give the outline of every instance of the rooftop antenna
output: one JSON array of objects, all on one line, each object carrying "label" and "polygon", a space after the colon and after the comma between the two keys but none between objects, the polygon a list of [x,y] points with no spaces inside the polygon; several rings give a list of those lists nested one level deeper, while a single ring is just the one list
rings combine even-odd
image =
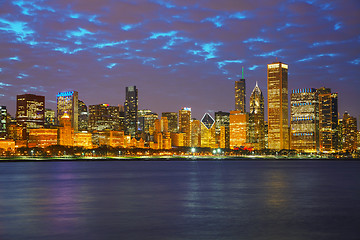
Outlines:
[{"label": "rooftop antenna", "polygon": [[242,79],[244,79],[244,67],[242,67]]}]

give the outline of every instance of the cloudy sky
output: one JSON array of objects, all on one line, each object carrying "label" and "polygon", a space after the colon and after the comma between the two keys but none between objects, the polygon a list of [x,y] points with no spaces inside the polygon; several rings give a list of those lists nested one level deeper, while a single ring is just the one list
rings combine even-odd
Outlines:
[{"label": "cloudy sky", "polygon": [[11,114],[15,113],[16,95],[26,93],[46,95],[46,107],[56,109],[56,95],[58,91],[77,90],[80,98],[88,105],[106,103],[113,105],[124,104],[125,86],[136,85],[139,90],[139,109],[150,109],[159,114],[165,111],[177,111],[182,107],[192,107],[194,117],[200,118],[207,111],[229,111],[234,109],[234,81],[241,77],[242,66],[247,82],[247,102],[257,80],[266,98],[266,65],[277,60],[289,64],[289,89],[326,86],[339,93],[339,111],[341,115],[347,110],[351,115],[360,116],[360,0],[291,0],[287,1],[273,0],[132,0],[57,0],[46,1],[0,0],[0,104],[7,106]]}]

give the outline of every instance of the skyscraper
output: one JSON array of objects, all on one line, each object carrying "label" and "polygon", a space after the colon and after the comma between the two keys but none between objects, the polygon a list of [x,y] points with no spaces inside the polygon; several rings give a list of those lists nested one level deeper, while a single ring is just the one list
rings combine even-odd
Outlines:
[{"label": "skyscraper", "polygon": [[97,130],[97,131],[110,130],[119,130],[119,123],[120,125],[119,118],[119,107],[117,106],[109,106],[109,104],[99,104],[97,105],[90,105],[89,108],[89,114],[88,129],[92,131]]},{"label": "skyscraper", "polygon": [[243,113],[240,111],[230,111],[230,148],[233,149],[237,147],[245,147],[245,144],[248,143],[248,113]]},{"label": "skyscraper", "polygon": [[304,89],[296,89],[292,90],[291,95],[291,112],[290,125],[291,149],[304,151],[309,152],[315,152],[318,150],[319,146],[318,109],[318,93],[316,89],[312,88],[308,88]]},{"label": "skyscraper", "polygon": [[163,112],[162,115],[162,117],[167,117],[168,121],[168,131],[172,133],[174,133],[178,132],[178,114],[175,112]]},{"label": "skyscraper", "polygon": [[135,137],[137,132],[138,110],[138,89],[134,86],[128,86],[130,87],[126,87],[126,99],[124,104],[125,112],[125,126],[126,126],[125,130],[126,134],[131,135],[131,137]]},{"label": "skyscraper", "polygon": [[189,147],[191,146],[191,108],[185,107],[180,110],[179,111],[179,131],[180,133],[184,133],[184,146]]},{"label": "skyscraper", "polygon": [[78,130],[81,131],[87,131],[88,129],[88,122],[89,116],[88,109],[86,105],[83,101],[79,100],[78,101]]},{"label": "skyscraper", "polygon": [[55,126],[56,122],[55,117],[55,111],[50,109],[45,109],[45,121],[44,125],[46,128],[50,128],[54,126]]},{"label": "skyscraper", "polygon": [[215,112],[215,134],[216,144],[221,148],[229,148],[230,146],[230,140],[229,127],[230,123],[229,122],[230,114],[231,113],[227,112],[217,111],[219,112]]},{"label": "skyscraper", "polygon": [[247,112],[246,111],[246,87],[245,80],[242,73],[242,78],[239,80],[235,81],[235,111],[239,111],[243,113]]},{"label": "skyscraper", "polygon": [[191,147],[201,147],[201,124],[199,120],[193,119],[191,121]]},{"label": "skyscraper", "polygon": [[343,136],[343,150],[353,152],[351,151],[355,151],[357,148],[357,118],[350,116],[346,111],[343,116],[343,130],[342,128]]},{"label": "skyscraper", "polygon": [[211,115],[207,113],[206,112],[201,120],[201,147],[203,147],[216,148],[215,135],[215,121],[211,116]]},{"label": "skyscraper", "polygon": [[37,128],[42,127],[44,126],[45,116],[45,97],[32,94],[26,94],[22,95],[17,95],[17,105],[16,116],[17,124],[28,128]]},{"label": "skyscraper", "polygon": [[262,92],[258,86],[256,81],[256,85],[252,92],[251,96],[250,97],[250,102],[249,125],[249,140],[252,144],[255,149],[264,149],[265,147],[264,124],[264,98]]},{"label": "skyscraper", "polygon": [[321,152],[332,152],[338,149],[338,135],[337,131],[338,123],[338,97],[337,93],[331,93],[331,89],[322,87],[318,89],[319,101],[319,148]]},{"label": "skyscraper", "polygon": [[71,122],[71,127],[73,128],[75,132],[78,131],[78,92],[76,91],[70,91],[66,92],[59,92],[57,95],[57,118],[59,123],[62,116],[66,113],[67,113],[70,118]]},{"label": "skyscraper", "polygon": [[6,106],[0,106],[0,138],[4,138],[7,134],[7,110]]},{"label": "skyscraper", "polygon": [[289,139],[288,116],[288,65],[280,62],[275,62],[271,64],[268,64],[267,69],[268,102],[268,148],[277,150],[284,149],[289,149]]}]

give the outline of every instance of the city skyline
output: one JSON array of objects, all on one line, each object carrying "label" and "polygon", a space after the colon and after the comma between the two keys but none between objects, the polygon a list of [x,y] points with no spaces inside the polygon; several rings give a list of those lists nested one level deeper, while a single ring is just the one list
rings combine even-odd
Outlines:
[{"label": "city skyline", "polygon": [[360,36],[358,11],[360,7],[359,1],[347,1],[345,5],[340,1],[289,1],[285,2],[249,1],[202,1],[195,4],[185,1],[166,1],[154,0],[131,3],[122,1],[113,2],[99,1],[42,2],[20,1],[1,3],[0,22],[1,48],[0,55],[0,101],[14,117],[15,112],[16,96],[27,93],[46,96],[46,108],[56,109],[56,94],[61,91],[78,91],[80,99],[89,106],[105,103],[112,105],[122,104],[125,98],[124,87],[136,85],[139,89],[139,109],[150,109],[156,113],[177,111],[185,106],[192,107],[192,115],[200,120],[204,112],[229,111],[234,110],[233,88],[234,82],[240,79],[242,65],[246,82],[247,110],[249,106],[248,98],[257,80],[266,100],[266,65],[277,60],[289,64],[289,92],[293,89],[327,87],[339,93],[339,110],[340,116],[346,111],[359,118],[360,107],[357,102],[360,83],[356,77],[360,75],[359,41]]}]

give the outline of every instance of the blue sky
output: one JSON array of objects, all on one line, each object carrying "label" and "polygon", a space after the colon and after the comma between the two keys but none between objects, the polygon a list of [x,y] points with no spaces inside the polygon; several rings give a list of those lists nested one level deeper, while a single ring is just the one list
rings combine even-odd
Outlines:
[{"label": "blue sky", "polygon": [[7,106],[11,114],[15,113],[16,95],[26,93],[45,95],[47,107],[55,109],[56,93],[60,91],[75,90],[79,92],[79,96],[87,105],[105,103],[113,105],[123,104],[126,86],[135,85],[139,88],[139,109],[150,109],[159,114],[165,111],[177,111],[183,106],[192,107],[194,117],[200,118],[206,112],[234,110],[234,81],[241,77],[241,70],[243,66],[247,87],[247,102],[257,80],[266,98],[266,64],[277,60],[289,64],[289,93],[293,88],[328,87],[339,94],[339,112],[341,117],[345,110],[359,118],[360,64],[360,2],[356,0],[334,1],[308,0],[304,1],[226,0],[173,1],[169,0],[131,1],[95,0],[27,1],[0,1],[0,104]]}]

